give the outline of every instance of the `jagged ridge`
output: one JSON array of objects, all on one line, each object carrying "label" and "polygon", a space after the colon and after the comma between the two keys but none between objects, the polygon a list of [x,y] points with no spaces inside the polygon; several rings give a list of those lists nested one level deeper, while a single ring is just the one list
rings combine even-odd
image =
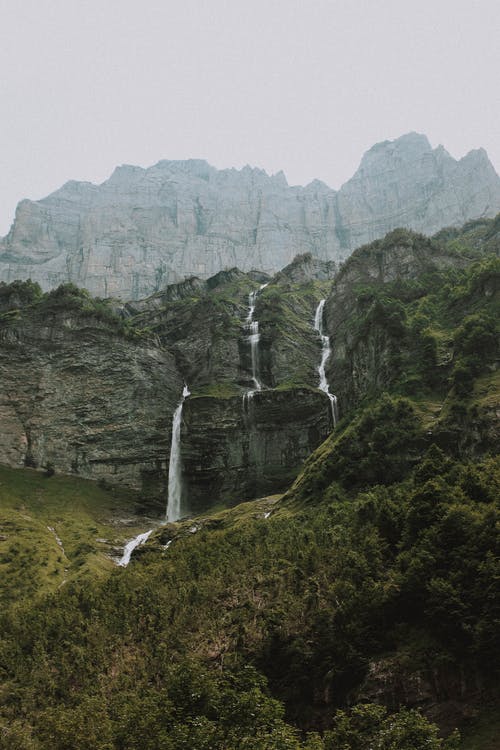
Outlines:
[{"label": "jagged ridge", "polygon": [[202,160],[162,161],[148,169],[129,166],[120,167],[100,186],[72,181],[41,201],[24,200],[19,204],[11,231],[0,243],[0,280],[34,279],[46,290],[69,280],[101,296],[118,296],[126,300],[138,299],[193,274],[204,279],[225,268],[236,266],[246,272],[255,267],[272,274],[289,263],[296,254],[307,251],[325,261],[339,261],[362,243],[370,242],[400,225],[430,234],[444,226],[461,224],[470,219],[494,215],[500,208],[500,181],[482,148],[456,162],[441,146],[433,150],[426,137],[412,132],[396,140],[377,144],[365,154],[355,175],[337,192],[317,180],[305,187],[289,187],[282,172],[271,177],[261,169],[217,170]]}]

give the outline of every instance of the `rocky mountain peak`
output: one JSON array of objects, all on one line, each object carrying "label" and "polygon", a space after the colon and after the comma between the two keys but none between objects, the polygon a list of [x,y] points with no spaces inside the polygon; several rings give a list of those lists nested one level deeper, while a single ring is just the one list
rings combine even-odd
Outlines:
[{"label": "rocky mountain peak", "polygon": [[410,163],[426,154],[432,152],[432,148],[426,136],[415,132],[411,132],[398,138],[393,141],[387,140],[376,144],[367,151],[363,156],[359,167],[353,178],[363,175],[377,168],[387,169],[390,162],[398,160]]},{"label": "rocky mountain peak", "polygon": [[412,133],[374,145],[363,157],[358,171],[337,193],[317,179],[305,187],[289,186],[283,172],[271,175],[256,167],[218,170],[201,158],[178,161],[163,160],[146,169],[130,165],[120,165],[102,185],[72,181],[40,201],[21,201],[10,233],[0,243],[0,280],[34,279],[45,289],[70,281],[102,297],[115,296],[127,300],[145,297],[194,275],[204,280],[222,270],[237,267],[245,271],[257,268],[271,275],[290,263],[297,254],[309,253],[322,262],[337,262],[345,258],[357,247],[376,239],[399,226],[431,234],[446,226],[459,226],[473,218],[494,216],[500,209],[500,180],[482,148],[456,161],[441,147],[432,149],[425,135]]},{"label": "rocky mountain peak", "polygon": [[116,167],[109,179],[107,181],[108,183],[115,182],[128,182],[143,176],[146,170],[141,167],[127,164],[125,164]]}]

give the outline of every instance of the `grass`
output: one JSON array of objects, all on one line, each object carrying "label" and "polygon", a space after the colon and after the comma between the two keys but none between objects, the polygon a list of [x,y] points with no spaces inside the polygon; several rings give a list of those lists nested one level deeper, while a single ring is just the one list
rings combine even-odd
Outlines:
[{"label": "grass", "polygon": [[242,395],[242,389],[232,382],[227,382],[219,381],[219,382],[193,388],[191,398],[203,397],[222,398],[220,399],[231,398]]},{"label": "grass", "polygon": [[150,537],[152,542],[160,540],[163,544],[166,539],[179,539],[191,535],[193,527],[199,530],[204,528],[217,530],[234,528],[262,518],[268,513],[273,515],[279,511],[281,517],[290,515],[290,509],[283,507],[279,504],[282,495],[276,494],[241,503],[231,508],[225,508],[221,505],[211,509],[210,513],[205,513],[195,517],[182,520],[172,525],[167,525],[164,530],[159,530]]},{"label": "grass", "polygon": [[443,397],[440,397],[439,394],[430,394],[423,396],[412,396],[411,399],[415,406],[418,414],[422,422],[423,428],[427,430],[435,428],[439,421],[443,405]]},{"label": "grass", "polygon": [[[70,580],[105,576],[113,570],[126,542],[153,525],[154,521],[133,514],[137,498],[134,492],[121,489],[103,489],[93,482],[72,477],[60,476],[47,477],[41,472],[31,469],[12,469],[0,465],[0,606],[6,606],[27,598],[33,599],[54,592]],[[265,513],[278,511],[279,494],[236,505],[232,509],[216,508],[199,517],[186,519],[173,525],[160,526],[143,550],[151,549],[169,539],[191,538],[193,525],[198,530],[238,527],[253,519],[264,518]]]},{"label": "grass", "polygon": [[103,489],[91,481],[65,476],[46,477],[43,473],[30,469],[13,469],[0,466],[0,602],[4,603],[55,591],[67,581],[76,577],[104,575],[115,567],[113,557],[119,556],[125,542],[145,530],[148,522],[134,513],[137,496],[131,491],[124,489]]}]

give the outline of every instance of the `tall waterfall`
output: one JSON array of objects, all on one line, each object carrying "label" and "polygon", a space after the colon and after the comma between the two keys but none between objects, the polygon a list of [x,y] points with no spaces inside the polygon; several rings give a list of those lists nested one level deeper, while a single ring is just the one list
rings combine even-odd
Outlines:
[{"label": "tall waterfall", "polygon": [[337,423],[337,397],[330,393],[329,386],[326,376],[325,367],[327,361],[331,353],[330,341],[328,336],[324,335],[323,322],[323,315],[325,299],[322,299],[319,303],[315,313],[314,324],[314,328],[318,333],[321,339],[322,347],[322,355],[320,364],[318,367],[318,372],[320,380],[319,387],[322,391],[326,393],[330,401],[332,414],[333,426],[335,427]]},{"label": "tall waterfall", "polygon": [[182,487],[181,442],[181,426],[182,412],[184,401],[191,394],[186,384],[183,390],[181,399],[173,415],[171,447],[170,454],[168,484],[168,497],[166,513],[166,522],[176,522],[181,516]]},{"label": "tall waterfall", "polygon": [[259,289],[252,291],[249,295],[249,311],[245,322],[245,326],[249,333],[248,340],[250,344],[251,351],[252,379],[255,388],[251,390],[246,394],[248,398],[252,398],[254,392],[262,390],[262,384],[259,379],[259,345],[260,337],[258,321],[254,320],[255,307],[257,297],[261,290],[267,286],[267,283],[260,286]]}]

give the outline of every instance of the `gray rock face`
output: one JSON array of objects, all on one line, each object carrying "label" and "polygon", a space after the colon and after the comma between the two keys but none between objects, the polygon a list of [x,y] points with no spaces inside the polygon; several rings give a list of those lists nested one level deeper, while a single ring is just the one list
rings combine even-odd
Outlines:
[{"label": "gray rock face", "polygon": [[98,186],[88,183],[70,182],[44,200],[20,202],[10,233],[0,242],[0,281],[33,278],[46,290],[69,280],[99,296],[118,296],[126,300],[138,299],[194,274],[203,280],[223,269],[236,266],[245,271],[256,267],[272,274],[289,263],[297,253],[309,252],[322,261],[337,261],[347,256],[356,247],[379,237],[399,225],[432,234],[443,226],[459,225],[472,218],[494,215],[500,208],[500,181],[482,148],[456,162],[442,147],[432,150],[426,137],[412,133],[391,142],[379,143],[366,153],[356,174],[337,193],[318,180],[305,187],[289,187],[282,172],[271,177],[260,169],[218,170],[201,160],[163,161],[148,169],[129,166],[118,167],[108,181]]},{"label": "gray rock face", "polygon": [[119,296],[125,299],[141,298],[189,275],[206,278],[225,268],[236,266],[245,271],[253,268],[274,271],[286,265],[303,248],[324,259],[335,240],[333,213],[328,207],[335,194],[326,188],[289,188],[282,174],[270,177],[263,171],[249,168],[219,171],[200,160],[183,162],[161,162],[149,169],[121,167],[101,186],[72,182],[40,202],[23,201],[18,207],[12,229],[0,247],[0,279],[31,278],[40,282],[45,289],[70,280],[100,296]]},{"label": "gray rock face", "polygon": [[492,217],[498,212],[500,197],[500,180],[483,149],[471,151],[458,162],[441,146],[433,150],[425,136],[413,132],[394,141],[377,144],[365,154],[356,173],[342,188],[337,197],[338,222],[337,231],[342,241],[350,250],[379,238],[396,227],[405,227],[430,235],[445,226],[458,226],[471,219],[483,216]]},{"label": "gray rock face", "polygon": [[285,391],[261,391],[248,401],[243,401],[240,396],[224,399],[201,397],[188,399],[185,404],[182,440],[185,492],[191,513],[199,513],[207,508],[207,498],[232,505],[240,501],[282,491],[293,481],[306,458],[327,436],[330,430],[328,403],[322,392],[304,388],[296,388]]},{"label": "gray rock face", "polygon": [[116,336],[105,324],[64,310],[42,319],[34,314],[0,327],[0,461],[11,466],[43,466],[48,462],[53,463],[58,473],[73,473],[86,478],[101,479],[158,496],[165,496],[172,411],[175,407],[182,384],[171,355],[147,343],[141,344]]}]

